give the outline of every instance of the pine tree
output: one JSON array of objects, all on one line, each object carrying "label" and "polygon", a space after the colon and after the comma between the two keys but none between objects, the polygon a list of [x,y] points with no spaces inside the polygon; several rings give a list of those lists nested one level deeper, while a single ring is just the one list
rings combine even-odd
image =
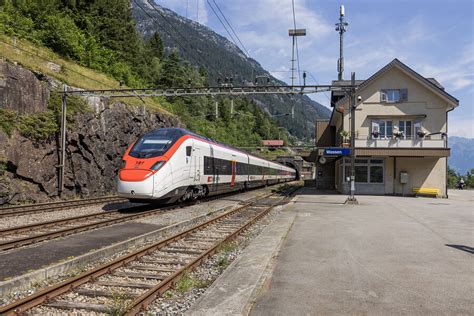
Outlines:
[{"label": "pine tree", "polygon": [[146,45],[146,50],[150,57],[155,57],[161,60],[163,59],[164,51],[164,47],[163,42],[158,32],[156,32],[147,40]]}]

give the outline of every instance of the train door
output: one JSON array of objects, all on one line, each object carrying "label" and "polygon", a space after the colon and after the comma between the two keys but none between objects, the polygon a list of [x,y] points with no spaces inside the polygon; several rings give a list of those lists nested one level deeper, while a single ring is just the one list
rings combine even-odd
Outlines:
[{"label": "train door", "polygon": [[193,143],[189,144],[191,145],[186,146],[185,151],[185,163],[182,170],[182,181],[184,181],[188,184],[191,173],[192,175],[193,169]]},{"label": "train door", "polygon": [[232,169],[231,182],[230,186],[233,187],[235,185],[236,173],[236,161],[234,160],[232,160]]},{"label": "train door", "polygon": [[201,172],[202,158],[201,156],[199,147],[195,146],[194,145],[191,160],[191,166],[190,173],[189,177],[193,179],[194,183],[196,184],[200,183]]}]

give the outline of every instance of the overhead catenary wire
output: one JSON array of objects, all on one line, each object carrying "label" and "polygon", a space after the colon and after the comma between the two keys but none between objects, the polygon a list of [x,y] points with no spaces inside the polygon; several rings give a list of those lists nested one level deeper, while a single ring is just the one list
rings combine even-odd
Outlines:
[{"label": "overhead catenary wire", "polygon": [[[36,57],[45,61],[56,64],[58,62],[49,59],[38,54],[12,44],[0,39],[0,42],[30,55],[34,57]],[[79,72],[67,67],[63,65],[59,65],[64,69],[66,69],[66,70],[81,76],[97,83],[99,83],[109,88],[115,88],[101,81],[83,74]]]},{"label": "overhead catenary wire", "polygon": [[[51,63],[56,64],[57,62],[37,54],[28,50],[7,42],[1,39],[0,38],[0,42],[16,49],[25,53],[29,55],[40,59]],[[71,68],[67,67],[64,65],[60,65],[62,68],[68,71],[76,74],[90,80],[103,85],[108,88],[114,89],[114,87],[104,82],[91,77],[81,73]],[[141,100],[144,104],[146,104],[145,100],[140,96],[136,95],[137,98]]]},{"label": "overhead catenary wire", "polygon": [[[155,6],[155,5],[148,0],[147,1],[151,8],[161,16],[166,23],[170,25],[171,30],[172,30],[180,37],[181,37],[184,43],[187,43],[191,51],[184,47],[178,39],[167,29],[163,26],[149,13],[140,5],[138,4],[137,0],[132,0],[156,25],[172,38],[175,43],[186,52],[188,53],[191,58],[195,61],[197,65],[201,65],[204,67],[205,63],[199,54],[193,54],[193,51],[197,52],[199,50],[191,44],[186,37],[180,31],[176,29],[175,25],[159,10]],[[223,75],[218,69],[214,69],[218,74],[223,77]]]},{"label": "overhead catenary wire", "polygon": [[[298,38],[296,37],[295,36],[296,53],[297,67],[298,77],[298,81],[301,86],[301,78],[300,63],[298,45]],[[294,30],[296,30],[296,20],[295,7],[294,0],[292,0],[292,6],[293,20]]]},{"label": "overhead catenary wire", "polygon": [[[315,82],[318,86],[319,84],[319,83],[317,79],[313,76],[313,74],[307,71],[306,71]],[[325,95],[329,102],[331,102],[330,98],[325,90],[324,92],[323,90],[324,95]]]},{"label": "overhead catenary wire", "polygon": [[207,0],[207,2],[209,6],[214,14],[218,19],[221,24],[224,28],[227,33],[230,37],[231,41],[235,44],[234,45],[238,47],[237,43],[233,36],[220,17],[212,6],[209,0]]},{"label": "overhead catenary wire", "polygon": [[246,52],[247,56],[247,57],[251,57],[250,54],[245,46],[242,42],[229,21],[218,5],[215,0],[212,0],[218,10],[221,14],[235,36],[245,52]]}]

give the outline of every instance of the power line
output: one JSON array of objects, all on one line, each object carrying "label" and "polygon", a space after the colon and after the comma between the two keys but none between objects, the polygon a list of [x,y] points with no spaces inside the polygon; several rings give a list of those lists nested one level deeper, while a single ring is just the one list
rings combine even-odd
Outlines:
[{"label": "power line", "polygon": [[[42,56],[27,50],[23,48],[19,47],[7,42],[0,39],[0,43],[1,42],[15,49],[17,49],[30,55],[36,57],[45,61],[50,62],[55,64],[58,62],[53,61]],[[101,84],[109,88],[114,88],[114,87],[107,84],[94,78],[90,77],[72,69],[67,67],[63,65],[60,66],[65,69],[67,69],[66,70],[79,75],[83,77],[93,81]]]},{"label": "power line", "polygon": [[207,0],[207,2],[209,6],[213,12],[216,17],[217,17],[219,21],[226,31],[229,36],[230,36],[231,40],[234,44],[234,45],[238,47],[236,40],[234,38],[224,23],[210,3],[209,0]]},{"label": "power line", "polygon": [[[197,65],[201,64],[203,66],[205,65],[204,60],[197,54],[195,59],[193,54],[180,43],[170,32],[166,29],[152,16],[141,6],[137,2],[136,0],[132,1],[157,25],[173,39],[176,44],[189,54],[191,58],[193,58]],[[155,12],[156,12],[170,25],[171,29],[175,31],[183,40],[184,42],[188,43],[189,48],[192,50],[197,51],[197,50],[180,31],[176,29],[175,25],[171,22],[168,19],[161,11],[157,9],[153,3],[150,3],[150,0],[147,0],[147,2]],[[217,69],[214,70],[221,76],[224,75]]]},{"label": "power line", "polygon": [[[7,45],[24,52],[30,55],[38,58],[48,62],[56,64],[56,62],[34,53],[27,50],[4,41],[0,39],[0,43],[1,42]],[[101,81],[83,74],[73,69],[67,67],[63,65],[59,65],[64,69],[66,69],[66,70],[98,83],[99,83],[109,88],[115,88]],[[137,95],[136,97],[141,100],[144,104],[146,104],[145,100],[141,97]]]},{"label": "power line", "polygon": [[[300,63],[298,45],[298,40],[296,36],[296,43],[295,41],[296,47],[296,55],[298,71],[298,81],[301,86],[301,78]],[[296,31],[296,20],[295,9],[294,0],[292,0],[292,6],[293,20],[294,28]]]},{"label": "power line", "polygon": [[232,26],[228,20],[225,15],[222,11],[219,6],[216,2],[217,1],[213,0],[213,2],[223,17],[224,19],[227,23],[235,36],[239,42],[246,53],[248,58],[250,55],[244,44],[242,42]]},{"label": "power line", "polygon": [[[310,72],[306,71],[315,82],[318,86],[319,84],[318,80],[310,73]],[[323,90],[324,94],[328,100],[330,102],[331,102],[330,98],[325,90],[324,92]]]}]

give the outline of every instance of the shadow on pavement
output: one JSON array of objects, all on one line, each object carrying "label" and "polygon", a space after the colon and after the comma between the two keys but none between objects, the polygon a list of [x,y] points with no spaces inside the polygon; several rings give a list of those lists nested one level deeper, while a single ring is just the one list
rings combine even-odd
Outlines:
[{"label": "shadow on pavement", "polygon": [[444,245],[450,247],[467,252],[471,254],[474,254],[474,249],[473,247],[469,247],[464,245],[446,244]]}]

